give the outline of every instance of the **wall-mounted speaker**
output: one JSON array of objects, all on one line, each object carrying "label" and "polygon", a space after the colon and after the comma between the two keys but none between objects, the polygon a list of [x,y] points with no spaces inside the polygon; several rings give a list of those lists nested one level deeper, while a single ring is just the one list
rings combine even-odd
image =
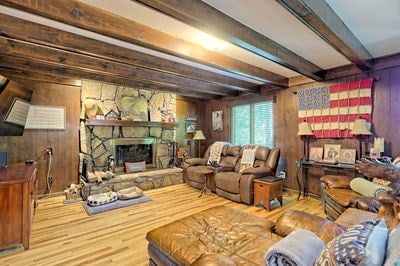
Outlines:
[{"label": "wall-mounted speaker", "polygon": [[7,152],[0,152],[0,168],[8,167],[7,166]]}]

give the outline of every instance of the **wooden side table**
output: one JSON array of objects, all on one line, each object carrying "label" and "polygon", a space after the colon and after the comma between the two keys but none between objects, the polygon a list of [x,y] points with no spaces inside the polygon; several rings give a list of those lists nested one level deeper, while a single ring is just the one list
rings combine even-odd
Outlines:
[{"label": "wooden side table", "polygon": [[204,186],[199,196],[200,197],[208,191],[206,190],[209,190],[207,186],[207,182],[208,176],[209,174],[213,174],[214,173],[214,169],[210,167],[210,168],[205,169],[201,170],[201,174],[205,175],[204,176]]},{"label": "wooden side table", "polygon": [[254,206],[258,206],[261,202],[263,206],[268,212],[270,209],[270,201],[276,198],[280,203],[282,207],[283,205],[283,178],[282,180],[278,180],[274,182],[269,182],[262,179],[256,179],[253,181],[254,189]]}]

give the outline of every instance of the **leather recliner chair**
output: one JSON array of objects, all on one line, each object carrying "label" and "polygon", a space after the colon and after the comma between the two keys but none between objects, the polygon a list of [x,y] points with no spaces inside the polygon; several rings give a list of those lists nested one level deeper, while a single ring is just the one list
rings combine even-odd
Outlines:
[{"label": "leather recliner chair", "polygon": [[[256,151],[253,167],[247,168],[242,171],[242,173],[239,172],[241,163],[241,160],[238,160],[233,170],[229,171],[219,172],[214,175],[217,196],[218,195],[237,202],[243,202],[247,204],[253,204],[254,200],[254,190],[253,181],[254,179],[269,176],[275,176],[280,154],[280,150],[277,148],[271,148],[259,146]],[[243,146],[242,153],[243,149],[247,146]]]},{"label": "leather recliner chair", "polygon": [[347,209],[351,207],[371,212],[377,213],[381,205],[377,199],[373,197],[364,196],[356,192],[351,189],[350,184],[351,178],[346,176],[338,175],[325,175],[320,178],[321,194],[322,204],[323,210],[327,216],[327,218],[331,220],[335,220]]}]

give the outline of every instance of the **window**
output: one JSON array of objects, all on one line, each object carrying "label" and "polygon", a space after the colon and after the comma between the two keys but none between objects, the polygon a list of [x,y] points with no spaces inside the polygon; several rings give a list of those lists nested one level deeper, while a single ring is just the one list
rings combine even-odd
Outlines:
[{"label": "window", "polygon": [[273,109],[273,101],[269,102],[262,102],[258,103],[234,106],[231,110],[231,142],[236,145],[255,144],[270,147],[275,147],[274,132]]}]

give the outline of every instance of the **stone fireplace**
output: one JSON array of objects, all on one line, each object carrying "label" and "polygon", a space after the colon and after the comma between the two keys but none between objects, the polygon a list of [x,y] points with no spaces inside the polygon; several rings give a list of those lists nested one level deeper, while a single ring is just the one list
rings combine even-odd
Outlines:
[{"label": "stone fireplace", "polygon": [[[126,154],[128,160],[146,161],[150,169],[163,169],[172,167],[174,153],[170,151],[175,143],[176,128],[172,126],[166,127],[160,122],[175,122],[176,104],[175,94],[152,91],[93,82],[83,81],[81,94],[82,104],[80,135],[80,144],[81,154],[87,161],[87,168],[89,172],[107,170],[110,156],[114,156],[118,171],[123,164],[118,157],[121,153],[132,151],[132,155]],[[90,108],[96,107],[90,113],[89,120],[88,104],[85,105],[85,101],[90,101]],[[146,147],[151,141],[151,148]],[[142,151],[149,154],[143,155]],[[134,121],[130,123],[125,121]]]}]

